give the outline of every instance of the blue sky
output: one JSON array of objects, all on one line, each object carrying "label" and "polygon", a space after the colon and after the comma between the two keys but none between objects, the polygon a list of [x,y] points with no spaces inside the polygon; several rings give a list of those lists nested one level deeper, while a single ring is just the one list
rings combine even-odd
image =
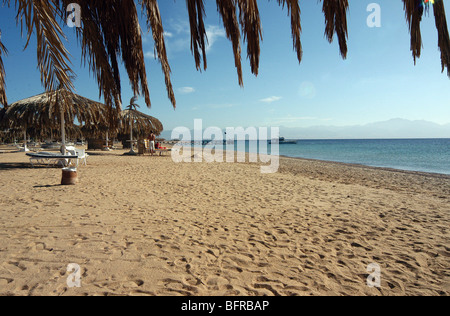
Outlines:
[{"label": "blue sky", "polygon": [[[277,1],[258,1],[263,30],[259,76],[252,76],[246,54],[246,46],[242,46],[243,56],[244,88],[239,87],[231,44],[226,37],[214,1],[206,0],[206,23],[209,41],[207,72],[197,72],[190,48],[189,26],[185,1],[159,1],[165,32],[169,60],[172,70],[172,79],[177,101],[177,110],[173,109],[168,99],[160,64],[153,56],[153,43],[151,34],[144,33],[144,48],[152,106],[151,110],[146,107],[143,98],[138,100],[142,111],[159,118],[167,131],[180,126],[193,127],[194,119],[203,119],[203,126],[233,127],[264,126],[306,127],[320,125],[346,126],[364,124],[398,118],[413,120],[426,120],[441,124],[450,124],[450,79],[442,72],[433,12],[423,18],[422,31],[424,45],[422,56],[415,67],[410,50],[410,39],[402,2],[398,0],[350,0],[350,10],[348,15],[349,33],[349,53],[346,61],[340,57],[337,40],[330,45],[324,37],[324,20],[320,2],[313,0],[301,1],[303,34],[301,38],[304,52],[303,63],[299,64],[293,49],[288,12],[277,5]],[[4,60],[6,71],[7,95],[10,103],[43,92],[40,75],[36,67],[36,47],[34,39],[27,50],[23,51],[26,40],[20,33],[20,26],[16,25],[14,8],[2,7],[0,13],[0,26],[3,41],[10,53]],[[77,78],[75,84],[77,93],[98,101],[98,85],[81,61],[81,50],[74,36],[74,30],[66,26],[64,30],[68,37],[67,46]],[[381,5],[381,28],[369,28],[365,22],[370,13],[365,9],[372,1]],[[133,95],[125,71],[122,67],[122,97],[124,106]],[[148,29],[142,20],[143,30]],[[445,12],[450,17],[448,5]]]}]

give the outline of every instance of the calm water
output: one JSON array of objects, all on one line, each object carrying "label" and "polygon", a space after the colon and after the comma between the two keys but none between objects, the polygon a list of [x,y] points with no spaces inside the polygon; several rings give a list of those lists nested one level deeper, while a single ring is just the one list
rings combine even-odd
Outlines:
[{"label": "calm water", "polygon": [[[348,163],[352,163],[378,167],[383,167],[406,170],[450,174],[450,139],[384,139],[379,140],[300,140],[295,144],[279,144],[280,155],[292,157],[315,159]],[[246,151],[249,151],[249,143],[246,141]]]}]

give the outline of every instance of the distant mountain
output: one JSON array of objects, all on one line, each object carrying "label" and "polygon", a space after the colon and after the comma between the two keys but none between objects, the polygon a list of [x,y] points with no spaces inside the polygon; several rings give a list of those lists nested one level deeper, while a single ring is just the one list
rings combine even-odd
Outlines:
[{"label": "distant mountain", "polygon": [[[372,123],[364,125],[344,126],[345,127],[333,126],[317,126],[304,128],[300,127],[295,128],[287,127],[280,127],[280,135],[288,139],[350,139],[383,138],[450,138],[450,124],[442,125],[423,120],[417,120],[413,121],[404,119],[397,118],[386,121]],[[160,136],[166,139],[171,139],[171,135],[172,131],[164,131]]]},{"label": "distant mountain", "polygon": [[417,120],[415,121],[397,118],[386,121],[372,123],[364,125],[347,126],[343,127],[329,126],[320,126],[304,128],[294,128],[280,127],[280,134],[287,138],[315,139],[319,138],[332,139],[379,138],[450,138],[450,124],[442,125],[423,120]]}]

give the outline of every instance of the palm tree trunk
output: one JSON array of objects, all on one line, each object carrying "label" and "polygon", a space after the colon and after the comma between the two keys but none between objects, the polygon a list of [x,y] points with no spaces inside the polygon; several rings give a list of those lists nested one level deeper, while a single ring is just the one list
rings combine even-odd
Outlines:
[{"label": "palm tree trunk", "polygon": [[130,145],[131,149],[129,153],[129,154],[134,155],[136,155],[136,153],[134,149],[133,132],[133,118],[134,117],[130,116]]}]

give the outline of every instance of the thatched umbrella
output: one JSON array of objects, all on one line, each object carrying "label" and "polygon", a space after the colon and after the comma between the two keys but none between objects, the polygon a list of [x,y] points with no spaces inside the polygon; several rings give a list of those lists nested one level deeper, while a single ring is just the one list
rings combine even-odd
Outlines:
[{"label": "thatched umbrella", "polygon": [[92,124],[101,124],[109,121],[110,117],[107,109],[103,104],[69,92],[63,89],[47,93],[43,93],[39,95],[15,102],[8,107],[5,117],[8,121],[11,128],[22,128],[26,132],[27,128],[31,127],[41,130],[55,129],[59,126],[61,131],[62,145],[63,153],[65,150],[65,142],[66,124],[73,125],[76,119],[79,123]]},{"label": "thatched umbrella", "polygon": [[[156,135],[160,135],[164,128],[162,123],[156,118],[136,110],[125,110],[121,112],[122,120],[122,124],[121,131],[124,133],[131,134],[131,129],[136,136],[137,135],[142,136],[149,135],[152,131]],[[129,121],[132,121],[132,129],[130,127]]]},{"label": "thatched umbrella", "polygon": [[2,107],[1,109],[0,107],[0,129],[5,127],[2,125],[5,124],[4,118],[6,113],[6,108]]},{"label": "thatched umbrella", "polygon": [[148,135],[152,132],[156,135],[160,135],[163,130],[163,126],[161,122],[156,118],[136,110],[140,106],[136,104],[137,97],[136,96],[131,99],[127,109],[121,112],[121,125],[120,129],[123,134],[130,134],[130,139],[131,149],[130,154],[135,154],[133,147],[133,132],[137,135],[142,136]]},{"label": "thatched umbrella", "polygon": [[[142,32],[140,28],[136,1],[140,5],[145,16],[148,28],[152,33],[155,44],[155,49],[163,70],[168,96],[175,108],[176,103],[170,77],[171,71],[168,61],[165,43],[163,25],[157,0],[109,0],[106,6],[104,0],[78,0],[82,26],[76,29],[78,40],[81,47],[83,58],[96,79],[107,106],[113,108],[120,108],[121,90],[120,61],[124,64],[134,94],[144,96],[147,107],[151,106],[142,40]],[[41,79],[46,91],[55,90],[61,86],[68,90],[73,90],[71,62],[70,57],[62,39],[65,35],[60,25],[66,22],[68,17],[67,8],[74,0],[54,0],[40,1],[16,0],[17,21],[27,33],[29,41],[34,34],[36,36],[38,59],[38,67],[41,73]],[[228,38],[231,42],[240,86],[243,85],[241,55],[242,51],[241,42],[247,43],[247,53],[252,73],[258,75],[262,29],[257,0],[216,0],[217,8]],[[341,55],[345,58],[347,54],[347,17],[349,5],[348,0],[321,0],[325,21],[325,36],[331,42],[336,34]],[[204,21],[206,13],[204,7],[205,0],[186,0],[191,36],[191,47],[197,69],[206,68],[207,35]],[[411,36],[411,48],[414,59],[420,57],[422,42],[420,31],[424,8],[429,2],[422,0],[402,0]],[[441,53],[442,71],[446,69],[450,78],[450,40],[444,8],[444,0],[435,0],[432,4],[438,36],[438,45]],[[287,9],[290,16],[293,45],[300,63],[303,52],[301,40],[301,21],[300,0],[278,0],[272,2]],[[0,103],[6,104],[5,84],[0,66]],[[11,2],[7,0],[3,3],[9,7]]]}]

